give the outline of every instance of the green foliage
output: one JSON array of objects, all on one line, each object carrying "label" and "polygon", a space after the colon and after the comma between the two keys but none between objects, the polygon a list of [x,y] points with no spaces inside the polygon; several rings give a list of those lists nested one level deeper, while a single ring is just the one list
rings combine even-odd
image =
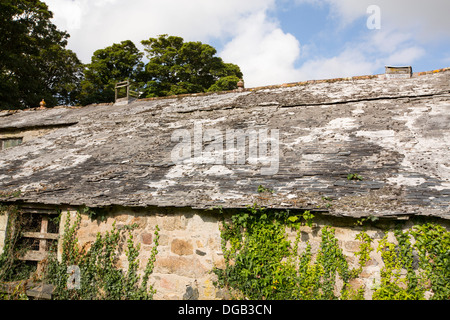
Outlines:
[{"label": "green foliage", "polygon": [[363,179],[364,178],[360,175],[355,173],[353,174],[348,174],[347,179],[348,180],[353,180],[362,181]]},{"label": "green foliage", "polygon": [[328,208],[332,207],[333,204],[332,203],[333,199],[329,197],[323,196],[322,199],[324,201],[326,201],[325,207]]},{"label": "green foliage", "polygon": [[149,61],[145,67],[145,72],[143,76],[145,80],[144,93],[145,97],[153,97],[192,93],[235,89],[237,83],[242,76],[242,74],[238,66],[228,63],[224,63],[220,57],[216,57],[216,49],[209,45],[198,42],[184,42],[183,38],[174,36],[161,35],[157,38],[152,38],[140,42],[144,45]]},{"label": "green foliage", "polygon": [[[246,211],[233,216],[231,225],[224,222],[222,233],[222,248],[224,252],[225,262],[227,266],[226,270],[214,269],[219,278],[220,286],[230,286],[241,292],[250,299],[283,299],[290,289],[291,278],[294,276],[292,267],[287,263],[282,263],[281,260],[289,254],[290,246],[280,225],[274,217],[277,213],[267,211],[263,209],[259,209],[255,206]],[[230,248],[226,249],[229,242]],[[285,214],[283,218],[288,218]]]},{"label": "green foliage", "polygon": [[381,252],[382,260],[383,258],[384,265],[381,271],[381,283],[373,295],[373,300],[412,300],[423,299],[423,294],[424,290],[418,289],[418,291],[415,285],[417,281],[409,282],[401,276],[402,264],[410,261],[406,255],[410,252],[407,247],[403,246],[401,248],[401,252],[397,253],[395,244],[391,243],[387,241],[387,234],[380,242],[377,251]]},{"label": "green foliage", "polygon": [[105,48],[95,51],[91,59],[91,63],[86,66],[84,72],[84,78],[81,84],[81,92],[79,97],[81,104],[85,105],[93,103],[101,103],[114,102],[115,98],[115,84],[128,79],[132,82],[138,82],[142,73],[144,64],[141,60],[144,55],[136,47],[132,41],[126,40],[118,44],[114,44]]},{"label": "green foliage", "polygon": [[355,224],[355,225],[359,225],[361,226],[367,221],[375,222],[376,221],[379,219],[378,217],[370,215],[370,216],[363,218],[359,219]]},{"label": "green foliage", "polygon": [[84,78],[81,84],[81,93],[79,97],[82,104],[113,102],[115,95],[115,83],[129,79],[142,94],[142,97],[153,97],[212,91],[230,90],[235,89],[242,74],[238,66],[228,63],[224,63],[221,58],[215,56],[216,51],[212,46],[198,42],[186,42],[180,37],[162,35],[157,38],[152,38],[142,41],[149,61],[145,66],[142,60],[143,55],[130,40],[125,41],[94,52],[91,63],[86,66],[84,73]]},{"label": "green foliage", "polygon": [[268,192],[270,193],[274,193],[274,190],[272,189],[267,188],[261,185],[259,185],[257,189],[257,192],[260,193]]},{"label": "green foliage", "polygon": [[[294,216],[289,211],[279,212],[253,206],[244,211],[232,216],[230,222],[223,221],[223,227],[221,231],[222,243],[226,267],[224,270],[216,268],[214,270],[218,277],[217,286],[228,288],[235,292],[237,297],[252,299],[335,299],[339,298],[334,291],[337,275],[343,280],[344,284],[341,294],[350,297],[347,286],[350,279],[356,276],[358,271],[351,271],[335,237],[334,229],[328,227],[322,228],[322,240],[320,249],[314,262],[309,243],[303,253],[299,254],[298,249],[301,236],[301,226],[307,225],[312,226],[313,215],[308,211]],[[293,244],[287,239],[286,226],[297,231],[297,237]],[[367,248],[363,247],[360,254],[363,258],[360,263],[366,262]]]},{"label": "green foliage", "polygon": [[[255,204],[223,220],[221,234],[225,265],[224,269],[214,268],[213,272],[218,276],[217,286],[229,289],[235,298],[254,299],[364,299],[366,287],[362,286],[356,290],[350,285],[352,280],[360,277],[374,250],[374,241],[364,229],[354,237],[359,243],[359,250],[354,253],[357,263],[357,268],[351,268],[339,245],[334,228],[325,225],[320,231],[320,244],[314,253],[310,242],[301,243],[306,231],[317,232],[316,226],[313,222],[314,216],[310,211],[296,212],[271,210],[259,207]],[[47,263],[43,280],[55,285],[54,299],[151,299],[156,291],[148,282],[153,271],[159,244],[159,228],[156,227],[153,247],[144,270],[139,272],[139,258],[140,244],[135,244],[133,232],[137,224],[123,226],[117,229],[114,222],[112,229],[104,234],[97,233],[96,240],[81,247],[76,236],[81,223],[81,212],[88,213],[90,208],[82,208],[73,222],[68,217],[64,226],[64,233],[59,242],[62,248],[60,260],[56,258],[56,247],[52,250]],[[439,300],[450,300],[450,233],[442,226],[431,223],[415,225],[409,230],[395,230],[378,241],[376,248],[382,259],[379,282],[374,283],[372,298],[376,300],[416,300],[428,298]],[[0,206],[0,214],[9,214],[4,251],[0,257],[0,283],[28,279],[34,270],[18,259],[25,249],[19,245],[24,222],[20,210],[15,206]],[[81,273],[81,288],[68,290],[68,266],[79,266]],[[0,294],[0,299],[25,299],[24,286],[19,284],[12,294]],[[118,267],[118,261],[123,252],[127,258],[125,271]],[[290,229],[295,235],[295,240],[290,240],[286,232]],[[359,220],[359,225],[363,224],[368,219]],[[396,237],[390,242],[388,235]]]},{"label": "green foliage", "polygon": [[21,194],[21,190],[14,190],[16,191],[6,192],[0,192],[0,198],[5,198],[14,197],[12,198],[19,197]]},{"label": "green foliage", "polygon": [[[81,220],[81,215],[77,214],[75,222],[71,225],[69,217],[65,224],[62,242],[63,249],[60,263],[56,257],[56,253],[51,254],[46,272],[46,280],[55,285],[54,299],[79,299],[88,300],[92,299],[115,300],[131,300],[152,299],[155,292],[152,286],[148,284],[148,280],[153,270],[156,257],[159,238],[158,227],[156,228],[153,248],[142,277],[138,274],[139,260],[138,260],[140,245],[135,245],[133,240],[132,231],[137,225],[127,226],[118,230],[114,222],[112,231],[108,231],[103,235],[99,233],[89,249],[79,247],[78,240],[76,236]],[[80,289],[67,289],[67,282],[68,278],[67,267],[74,265],[79,266],[81,273]],[[123,240],[125,232],[128,236],[125,252],[128,264],[128,268],[125,272],[117,266],[119,256],[123,249]]]},{"label": "green foliage", "polygon": [[95,51],[89,64],[83,65],[72,50],[66,49],[69,34],[59,30],[51,22],[52,14],[44,2],[37,0],[20,1],[16,0],[5,0],[0,3],[0,89],[0,109],[19,109],[38,106],[43,98],[46,102],[46,106],[103,103],[115,102],[115,86],[117,82],[129,80],[142,97],[155,97],[191,93],[219,91],[237,89],[237,83],[242,77],[242,73],[237,65],[223,62],[221,58],[216,56],[216,49],[209,45],[198,42],[186,42],[180,37],[162,35],[142,41],[149,60],[146,65],[143,61],[144,53],[139,51],[131,40],[126,40]]},{"label": "green foliage", "polygon": [[28,297],[25,292],[25,281],[21,281],[13,288],[12,292],[2,292],[0,289],[0,300],[29,300]]},{"label": "green foliage", "polygon": [[35,267],[19,259],[28,249],[28,248],[20,243],[23,227],[25,223],[21,212],[15,205],[2,205],[0,208],[0,215],[5,214],[9,215],[3,252],[0,256],[0,283],[5,282],[23,280],[28,279],[31,274],[35,271]]},{"label": "green foliage", "polygon": [[101,222],[107,221],[106,220],[107,216],[107,212],[106,209],[102,208],[95,208],[95,209],[88,207],[84,205],[78,210],[83,214],[85,214],[92,220],[90,221],[97,220]]},{"label": "green foliage", "polygon": [[[81,213],[85,214],[91,211],[85,206],[76,215],[75,221],[71,222],[69,212],[64,227],[64,233],[59,241],[62,249],[60,260],[57,259],[57,249],[55,243],[44,266],[43,275],[34,274],[36,267],[32,268],[24,261],[17,259],[30,248],[21,245],[22,231],[25,224],[22,213],[16,206],[0,206],[0,214],[8,214],[8,221],[6,238],[3,252],[0,256],[0,292],[3,283],[7,282],[23,280],[12,293],[0,293],[0,299],[26,299],[24,284],[32,277],[38,276],[43,281],[55,285],[53,299],[97,299],[118,300],[125,299],[129,300],[152,299],[155,292],[153,286],[149,284],[149,278],[153,271],[159,244],[159,229],[157,225],[154,235],[154,244],[142,274],[138,271],[140,262],[139,258],[140,244],[135,245],[132,232],[136,228],[137,224],[123,226],[119,229],[113,224],[112,230],[102,234],[98,233],[95,241],[80,247],[77,236],[81,221]],[[80,289],[68,289],[69,274],[67,272],[69,266],[78,266],[81,272]],[[125,271],[118,267],[119,258],[123,251],[127,259],[127,267]],[[59,221],[60,215],[53,220]]]},{"label": "green foliage", "polygon": [[305,221],[305,224],[310,227],[312,227],[312,222],[314,218],[314,215],[309,211],[305,211],[302,213],[302,217]]},{"label": "green foliage", "polygon": [[355,252],[355,256],[359,258],[358,265],[359,263],[359,267],[358,269],[354,271],[354,277],[355,277],[362,272],[363,265],[364,267],[370,259],[370,253],[374,250],[371,246],[373,240],[364,230],[356,235],[355,239],[360,241],[361,242],[360,247],[358,252]]},{"label": "green foliage", "polygon": [[0,62],[0,109],[18,109],[30,107],[38,107],[41,100],[45,99],[48,107],[60,104],[74,103],[75,97],[79,88],[82,66],[75,53],[65,48],[67,44],[68,34],[58,30],[55,25],[51,23],[52,14],[44,2],[36,0],[21,1],[17,0],[2,0],[0,4]]},{"label": "green foliage", "polygon": [[237,84],[240,80],[236,75],[232,75],[230,76],[226,76],[219,79],[212,85],[209,87],[207,91],[209,92],[226,91],[233,90],[237,88]]},{"label": "green foliage", "polygon": [[[314,217],[308,210],[301,214],[293,214],[288,211],[280,212],[254,206],[233,215],[228,221],[224,220],[221,233],[225,264],[225,269],[213,268],[214,273],[219,277],[216,286],[229,289],[235,298],[252,299],[305,299],[309,300],[322,299],[364,299],[365,286],[355,289],[350,286],[351,280],[359,278],[370,259],[374,241],[364,230],[356,235],[355,240],[359,241],[359,250],[353,254],[358,260],[357,268],[350,268],[336,237],[334,228],[326,226],[321,229],[321,240],[319,250],[313,254],[310,242],[305,242],[303,252],[299,252],[301,240],[302,226],[314,227],[312,221]],[[425,292],[430,291],[432,295],[431,299],[450,299],[450,233],[441,226],[434,224],[423,224],[406,231],[394,230],[396,243],[389,242],[387,235],[378,242],[377,252],[381,254],[383,265],[380,271],[381,281],[373,287],[373,300],[412,300],[425,299]],[[294,242],[287,240],[286,228],[298,231]],[[341,289],[337,292],[337,282],[339,278]],[[359,226],[366,220],[377,221],[369,218],[359,222]]]},{"label": "green foliage", "polygon": [[344,287],[348,284],[350,272],[347,262],[342,252],[342,249],[339,248],[337,239],[335,237],[334,229],[327,226],[322,229],[322,237],[321,246],[317,256],[316,264],[321,271],[321,292],[319,298],[329,300],[338,299],[334,292],[334,288],[336,283],[336,274],[337,272],[344,283]]},{"label": "green foliage", "polygon": [[420,267],[424,271],[423,276],[429,283],[434,294],[433,299],[441,300],[450,298],[450,232],[441,226],[429,223],[413,227],[410,233],[414,238],[416,242],[414,246],[418,253]]},{"label": "green foliage", "polygon": [[[394,232],[398,244],[391,243],[387,241],[386,235],[379,244],[378,250],[381,254],[385,265],[381,271],[381,284],[376,289],[373,295],[373,299],[388,300],[410,300],[425,299],[424,293],[428,290],[433,293],[432,299],[441,300],[450,299],[450,285],[448,279],[450,279],[450,232],[446,231],[443,227],[435,224],[428,223],[421,225],[416,225],[411,230],[404,232],[397,230]],[[417,256],[418,262],[418,268],[413,267]],[[406,270],[406,276],[402,276],[403,270]],[[414,238],[414,244],[410,241]]]},{"label": "green foliage", "polygon": [[[355,292],[349,285],[350,280],[358,277],[366,263],[369,259],[371,238],[364,232],[359,233],[356,238],[361,241],[360,250],[354,254],[360,257],[359,262],[359,267],[356,269],[350,269],[347,261],[342,251],[339,247],[334,228],[327,226],[322,229],[320,248],[314,262],[311,250],[311,245],[308,243],[305,251],[300,254],[298,261],[298,279],[296,299],[309,300],[315,300],[356,299],[360,300],[363,299],[364,287]],[[342,283],[342,287],[340,292],[336,292],[336,280],[339,278]]]}]

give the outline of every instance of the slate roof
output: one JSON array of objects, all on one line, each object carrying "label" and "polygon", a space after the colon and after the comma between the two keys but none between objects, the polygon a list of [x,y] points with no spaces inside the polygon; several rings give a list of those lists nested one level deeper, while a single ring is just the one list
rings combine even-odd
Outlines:
[{"label": "slate roof", "polygon": [[[430,72],[407,79],[385,79],[382,75],[306,82],[218,93],[138,100],[126,105],[108,104],[0,113],[0,134],[40,127],[54,127],[53,131],[39,138],[0,152],[0,183],[4,201],[20,201],[32,203],[83,205],[98,207],[116,205],[132,207],[160,206],[206,208],[218,206],[233,208],[244,207],[253,203],[276,208],[316,209],[335,216],[384,216],[429,215],[450,219],[450,72],[449,68],[436,72]],[[178,141],[171,138],[174,132],[189,133],[193,138],[195,125],[203,130],[213,129],[222,134],[224,150],[229,153],[225,141],[227,130],[234,129],[279,132],[279,167],[275,174],[261,175],[264,163],[247,159],[243,164],[210,162],[193,154],[180,163],[174,163],[171,156]],[[9,192],[20,189],[23,193],[17,198],[4,196]],[[360,175],[362,180],[348,180],[347,176],[354,173]],[[218,146],[203,140],[202,149]],[[259,185],[274,192],[257,192]],[[236,154],[245,152],[240,148]]]}]

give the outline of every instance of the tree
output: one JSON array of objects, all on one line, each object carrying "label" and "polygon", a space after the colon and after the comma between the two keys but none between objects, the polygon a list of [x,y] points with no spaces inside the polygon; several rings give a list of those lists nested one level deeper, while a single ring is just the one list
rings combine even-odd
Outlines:
[{"label": "tree", "polygon": [[87,65],[84,71],[84,78],[81,84],[81,88],[80,100],[83,105],[94,103],[98,103],[113,102],[115,97],[115,83],[129,79],[133,83],[138,81],[144,67],[142,60],[143,54],[136,47],[132,41],[126,40],[108,47],[95,51],[91,59],[91,63]]},{"label": "tree", "polygon": [[68,34],[57,29],[55,25],[50,22],[52,15],[46,4],[38,0],[2,0],[0,6],[0,109],[16,109],[37,106],[43,98],[49,107],[62,103],[66,104],[75,103],[75,94],[79,85],[81,73],[81,63],[73,52],[65,48],[67,44]]},{"label": "tree", "polygon": [[70,50],[64,49],[57,45],[53,45],[41,52],[39,61],[41,70],[44,70],[42,82],[46,85],[44,87],[49,89],[52,95],[52,98],[57,100],[57,103],[61,105],[73,105],[78,103],[78,96],[81,89],[81,81],[83,74],[83,64],[80,62],[75,53]]},{"label": "tree", "polygon": [[184,42],[183,38],[174,36],[161,35],[157,38],[152,38],[140,42],[144,45],[149,61],[145,67],[145,72],[142,79],[145,83],[144,88],[144,93],[146,97],[162,96],[211,91],[229,90],[237,87],[237,83],[243,75],[238,66],[230,63],[224,63],[220,57],[216,57],[216,49],[209,45],[198,42]]}]

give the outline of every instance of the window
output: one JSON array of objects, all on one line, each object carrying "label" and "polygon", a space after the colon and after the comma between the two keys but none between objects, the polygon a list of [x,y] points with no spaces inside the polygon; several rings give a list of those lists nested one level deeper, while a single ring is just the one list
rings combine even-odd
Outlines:
[{"label": "window", "polygon": [[7,139],[0,139],[0,150],[1,150],[16,146],[21,144],[23,139],[21,138],[11,138]]},{"label": "window", "polygon": [[57,215],[53,214],[43,214],[22,212],[24,222],[21,242],[19,243],[20,247],[28,249],[23,256],[19,258],[20,260],[31,261],[36,261],[38,262],[44,260],[47,256],[49,250],[51,249],[52,245],[56,245],[59,237],[59,227]]}]

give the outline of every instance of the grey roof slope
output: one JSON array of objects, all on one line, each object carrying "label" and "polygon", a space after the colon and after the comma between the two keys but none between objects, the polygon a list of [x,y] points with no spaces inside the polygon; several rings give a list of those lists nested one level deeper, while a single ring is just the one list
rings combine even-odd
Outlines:
[{"label": "grey roof slope", "polygon": [[[387,80],[380,76],[309,82],[240,91],[133,101],[127,105],[93,105],[81,108],[62,108],[19,112],[0,116],[0,132],[42,126],[63,126],[40,138],[0,152],[0,186],[4,194],[18,189],[22,190],[20,197],[2,199],[35,203],[82,205],[97,207],[112,205],[135,206],[174,206],[200,208],[221,207],[243,207],[256,203],[270,207],[320,209],[333,215],[352,216],[430,215],[450,219],[450,71],[446,68],[441,72],[416,75],[410,79]],[[279,130],[279,171],[272,175],[261,175],[262,163],[246,163],[242,164],[197,163],[191,158],[177,164],[172,163],[171,153],[177,143],[170,138],[176,129],[185,129],[193,133],[194,123],[201,124],[203,132],[212,127],[225,135],[227,129]],[[363,181],[347,180],[349,173],[357,173],[363,177]],[[257,193],[259,184],[275,192]]]}]

